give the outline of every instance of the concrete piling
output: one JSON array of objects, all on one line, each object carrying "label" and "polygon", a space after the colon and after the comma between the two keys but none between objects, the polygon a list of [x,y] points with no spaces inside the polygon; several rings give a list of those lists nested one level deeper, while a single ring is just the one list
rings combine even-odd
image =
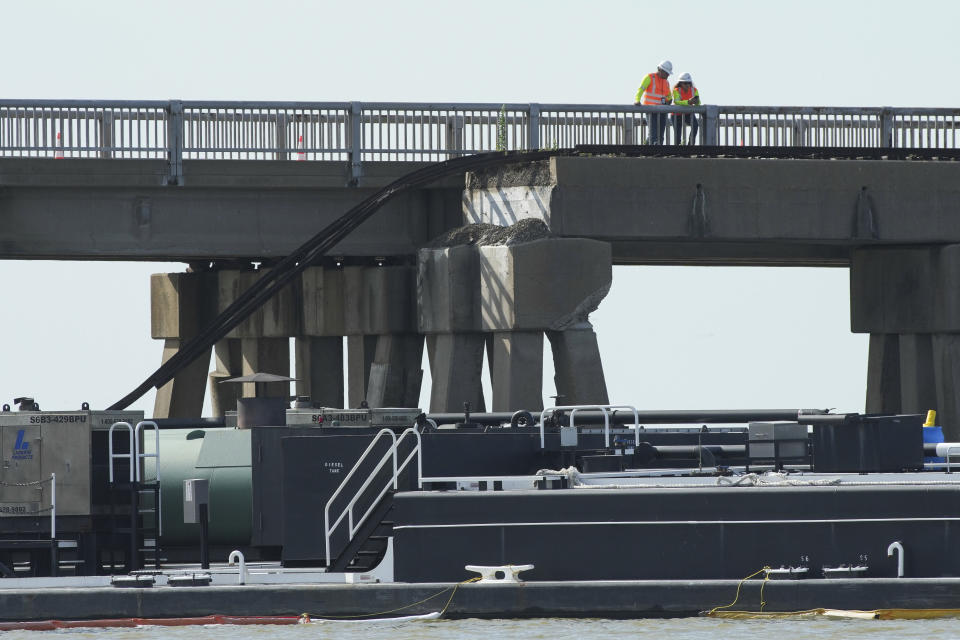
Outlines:
[{"label": "concrete piling", "polygon": [[426,338],[427,348],[432,380],[430,399],[430,412],[456,411],[462,408],[464,402],[469,402],[473,411],[484,412],[486,408],[481,381],[484,350],[487,334],[475,332],[429,334]]},{"label": "concrete piling", "polygon": [[497,412],[524,409],[531,411],[539,411],[543,409],[542,390],[543,366],[543,331],[500,331],[493,333],[493,366],[491,371],[492,393],[492,411]]},{"label": "concrete piling", "polygon": [[211,395],[212,416],[223,417],[227,411],[235,411],[237,407],[237,400],[240,396],[241,390],[240,386],[233,384],[220,385],[222,381],[243,375],[240,339],[233,338],[225,338],[216,343],[214,348],[215,360],[215,369],[209,375],[209,387]]}]

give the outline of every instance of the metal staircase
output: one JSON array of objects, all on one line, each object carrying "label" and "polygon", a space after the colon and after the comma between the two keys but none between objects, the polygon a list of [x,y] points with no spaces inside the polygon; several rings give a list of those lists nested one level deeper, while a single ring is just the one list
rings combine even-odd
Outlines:
[{"label": "metal staircase", "polygon": [[[368,571],[378,564],[386,551],[392,532],[393,523],[389,515],[393,508],[392,496],[405,483],[414,480],[419,488],[422,476],[421,438],[415,426],[402,432],[399,437],[390,428],[379,431],[326,503],[324,514],[324,540],[327,571]],[[354,478],[362,478],[362,470],[370,467],[364,480],[335,519],[331,519],[331,510]],[[386,450],[381,454],[377,449],[387,442]],[[411,465],[415,458],[416,464],[415,470]]]},{"label": "metal staircase", "polygon": [[[125,421],[112,424],[108,432],[110,512],[112,549],[109,563],[112,574],[117,566],[114,550],[121,549],[125,558],[124,566],[127,572],[138,570],[148,566],[159,569],[161,560],[159,543],[162,529],[160,490],[159,429],[154,421],[141,421],[134,427]],[[114,430],[119,428],[128,432],[128,445],[125,452],[114,452]],[[154,449],[152,453],[146,453],[143,435],[148,428],[154,431]],[[150,457],[155,460],[153,477],[148,479],[144,461]],[[114,466],[118,460],[127,471],[127,480],[123,481]]]}]

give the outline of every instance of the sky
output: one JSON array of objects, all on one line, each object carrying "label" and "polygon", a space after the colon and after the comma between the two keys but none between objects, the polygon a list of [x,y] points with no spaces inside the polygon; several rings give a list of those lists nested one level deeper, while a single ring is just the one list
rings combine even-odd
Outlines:
[{"label": "sky", "polygon": [[[412,0],[404,2],[185,1],[0,1],[5,28],[0,44],[0,98],[477,102],[628,104],[643,76],[668,57],[677,72],[691,72],[705,104],[960,107],[960,49],[956,41],[960,3],[855,1],[592,2],[499,0],[470,3]],[[616,267],[612,291],[594,315],[611,401],[647,409],[832,407],[848,411],[863,411],[868,337],[849,333],[848,270],[787,268]],[[149,338],[149,273],[184,270],[182,264],[0,261],[0,280],[7,304],[0,316],[0,401],[8,403],[18,395],[34,395],[45,410],[107,406],[144,379],[160,363],[161,343]],[[545,364],[545,397],[554,394],[549,358]],[[151,414],[153,393],[133,405]]]}]

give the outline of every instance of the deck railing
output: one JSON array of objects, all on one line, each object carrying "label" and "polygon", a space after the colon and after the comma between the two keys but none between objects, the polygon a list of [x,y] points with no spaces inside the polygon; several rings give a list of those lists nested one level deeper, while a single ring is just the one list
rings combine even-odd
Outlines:
[{"label": "deck railing", "polygon": [[689,125],[678,138],[672,115],[682,113],[696,118],[700,129],[695,144],[729,146],[878,147],[954,149],[960,147],[960,109],[718,106],[710,105],[693,107],[565,104],[509,104],[304,102],[94,101],[0,100],[0,157],[164,159],[169,163],[171,184],[178,184],[184,160],[289,160],[350,162],[352,177],[362,176],[362,163],[384,161],[436,161],[480,152],[570,147],[579,144],[645,144],[658,114],[667,119],[663,143],[690,142]]}]

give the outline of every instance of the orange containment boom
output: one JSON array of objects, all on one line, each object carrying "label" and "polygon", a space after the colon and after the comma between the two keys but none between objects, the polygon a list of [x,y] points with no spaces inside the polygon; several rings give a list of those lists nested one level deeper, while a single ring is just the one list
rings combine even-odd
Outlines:
[{"label": "orange containment boom", "polygon": [[241,616],[209,615],[211,616],[174,618],[132,618],[64,621],[58,620],[7,622],[0,622],[0,631],[19,630],[30,630],[45,631],[68,628],[105,628],[151,626],[176,626],[228,624],[233,625],[290,625],[299,623],[299,616]]}]

